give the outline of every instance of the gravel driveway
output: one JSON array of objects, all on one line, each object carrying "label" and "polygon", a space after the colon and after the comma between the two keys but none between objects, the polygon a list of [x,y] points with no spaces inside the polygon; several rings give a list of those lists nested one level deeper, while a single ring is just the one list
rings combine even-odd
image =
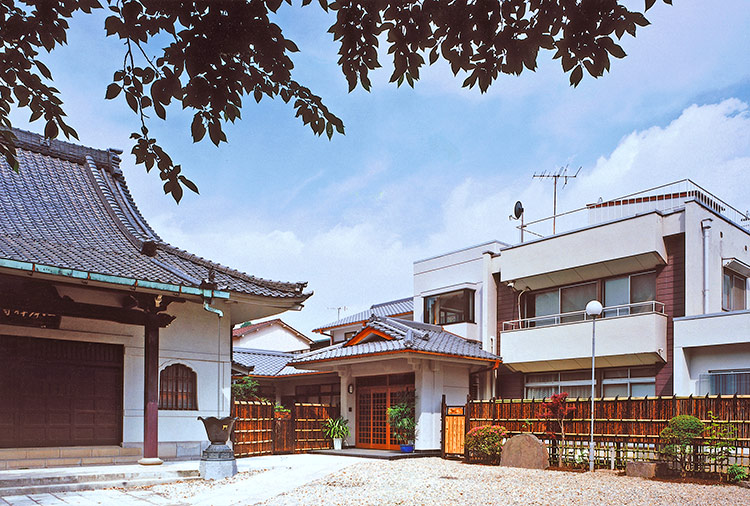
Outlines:
[{"label": "gravel driveway", "polygon": [[610,471],[598,471],[594,474],[531,470],[473,465],[433,458],[360,463],[343,469],[332,475],[260,503],[269,506],[296,505],[438,505],[455,504],[478,505],[575,505],[710,506],[736,506],[750,504],[750,490],[736,486],[716,485],[680,484],[625,477]]}]

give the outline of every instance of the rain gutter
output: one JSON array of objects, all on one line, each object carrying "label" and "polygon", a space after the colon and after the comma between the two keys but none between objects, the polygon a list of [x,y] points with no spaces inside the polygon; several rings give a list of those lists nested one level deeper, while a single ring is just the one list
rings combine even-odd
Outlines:
[{"label": "rain gutter", "polygon": [[103,274],[86,271],[56,267],[42,264],[5,259],[0,259],[0,268],[6,268],[28,272],[46,274],[84,281],[92,281],[124,286],[134,289],[151,289],[183,295],[194,295],[208,298],[229,299],[230,293],[226,291],[200,288],[150,281],[127,277]]}]

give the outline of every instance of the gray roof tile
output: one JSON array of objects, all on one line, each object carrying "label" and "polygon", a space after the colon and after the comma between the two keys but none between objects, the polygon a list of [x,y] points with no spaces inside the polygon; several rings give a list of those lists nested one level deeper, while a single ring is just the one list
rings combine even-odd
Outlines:
[{"label": "gray roof tile", "polygon": [[311,370],[301,370],[287,365],[297,354],[257,349],[233,347],[233,362],[246,368],[252,368],[251,374],[255,376],[266,376],[271,377],[288,376],[300,374],[309,374]]},{"label": "gray roof tile", "polygon": [[320,361],[359,357],[387,352],[399,351],[406,352],[410,351],[445,354],[463,358],[472,358],[486,360],[501,360],[497,356],[481,349],[480,342],[465,339],[459,336],[443,330],[440,326],[411,321],[372,315],[364,328],[377,330],[390,336],[393,340],[375,339],[348,346],[344,343],[297,355],[290,363],[292,365],[310,363]]},{"label": "gray roof tile", "polygon": [[[276,298],[306,299],[311,293],[303,293],[306,283],[288,283],[257,278],[191,254],[164,242],[148,224],[138,210],[119,168],[119,151],[94,149],[56,140],[49,141],[36,134],[14,129],[20,172],[14,173],[3,158],[0,162],[0,258],[169,284],[196,287],[213,271],[219,288],[231,291]],[[156,254],[153,258],[140,252],[147,241],[156,244]]]},{"label": "gray roof tile", "polygon": [[327,330],[334,327],[338,327],[367,321],[372,315],[392,317],[398,315],[403,315],[409,313],[413,313],[413,298],[410,297],[372,305],[369,309],[346,317],[313,330],[313,332],[319,332]]}]

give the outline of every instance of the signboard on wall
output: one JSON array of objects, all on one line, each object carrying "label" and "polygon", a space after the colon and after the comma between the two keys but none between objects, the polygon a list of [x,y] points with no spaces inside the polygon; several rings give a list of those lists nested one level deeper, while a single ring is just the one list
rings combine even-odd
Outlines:
[{"label": "signboard on wall", "polygon": [[32,311],[8,307],[0,307],[0,324],[35,327],[42,328],[51,328],[55,329],[59,328],[61,319],[60,315],[49,313]]}]

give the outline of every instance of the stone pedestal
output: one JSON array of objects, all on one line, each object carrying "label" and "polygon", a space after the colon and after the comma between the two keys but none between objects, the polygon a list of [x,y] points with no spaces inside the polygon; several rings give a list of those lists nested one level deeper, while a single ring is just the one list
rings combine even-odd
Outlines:
[{"label": "stone pedestal", "polygon": [[211,444],[207,449],[203,451],[199,467],[200,476],[204,479],[213,480],[228,478],[233,476],[238,473],[237,464],[234,455],[233,450],[225,444]]}]

